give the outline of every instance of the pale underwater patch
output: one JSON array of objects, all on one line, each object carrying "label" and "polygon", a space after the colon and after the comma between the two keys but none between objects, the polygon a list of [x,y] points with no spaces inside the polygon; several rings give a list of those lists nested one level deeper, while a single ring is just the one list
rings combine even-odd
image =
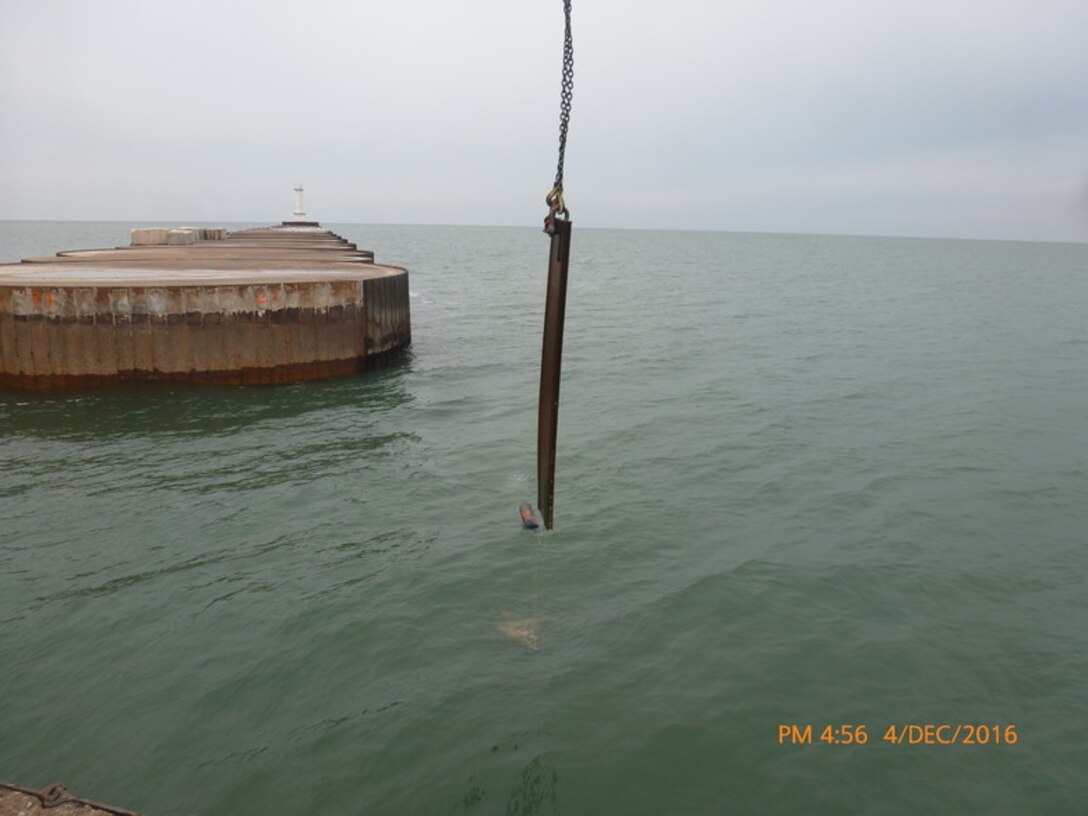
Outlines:
[{"label": "pale underwater patch", "polygon": [[522,618],[524,619],[508,620],[500,625],[500,629],[505,636],[516,643],[531,651],[537,651],[539,647],[539,639],[540,627],[539,620],[535,618]]}]

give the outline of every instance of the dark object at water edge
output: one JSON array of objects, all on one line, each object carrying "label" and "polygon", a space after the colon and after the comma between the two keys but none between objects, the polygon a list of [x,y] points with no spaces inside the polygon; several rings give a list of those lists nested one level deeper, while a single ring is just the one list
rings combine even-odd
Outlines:
[{"label": "dark object at water edge", "polygon": [[0,816],[31,816],[65,806],[61,812],[67,816],[139,816],[135,812],[72,796],[63,785],[58,784],[50,785],[40,791],[0,782]]},{"label": "dark object at water edge", "polygon": [[532,505],[528,502],[523,502],[519,508],[519,512],[521,520],[524,526],[529,529],[535,529],[539,528],[539,522],[533,509]]}]

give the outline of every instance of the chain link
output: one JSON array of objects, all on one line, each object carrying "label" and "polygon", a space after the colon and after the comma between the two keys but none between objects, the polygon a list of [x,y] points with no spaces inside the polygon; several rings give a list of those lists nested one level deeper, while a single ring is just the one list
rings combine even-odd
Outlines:
[{"label": "chain link", "polygon": [[564,46],[561,92],[558,162],[554,185],[546,200],[551,208],[549,219],[557,215],[564,217],[568,215],[563,196],[564,167],[566,147],[572,103],[574,79],[574,67],[573,44],[571,25],[571,0],[564,0],[565,25]]},{"label": "chain link", "polygon": [[564,0],[565,26],[563,63],[561,92],[559,150],[555,187],[562,192],[563,186],[565,153],[572,103],[574,76],[574,67],[573,44],[571,26],[571,0]]}]

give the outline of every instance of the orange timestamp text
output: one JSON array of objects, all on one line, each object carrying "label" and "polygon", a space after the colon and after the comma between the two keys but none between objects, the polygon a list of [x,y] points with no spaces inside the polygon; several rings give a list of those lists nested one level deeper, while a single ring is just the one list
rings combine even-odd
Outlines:
[{"label": "orange timestamp text", "polygon": [[[1016,745],[1019,741],[1017,726],[1013,724],[933,724],[893,723],[884,730],[881,741],[895,745]],[[813,745],[817,744],[838,745],[865,745],[871,741],[867,724],[843,724],[810,725],[779,724],[777,735],[778,745]]]}]

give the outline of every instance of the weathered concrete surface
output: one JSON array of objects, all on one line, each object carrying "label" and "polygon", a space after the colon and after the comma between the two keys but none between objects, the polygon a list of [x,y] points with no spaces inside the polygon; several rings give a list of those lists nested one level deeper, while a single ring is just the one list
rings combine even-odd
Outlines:
[{"label": "weathered concrete surface", "polygon": [[63,787],[57,786],[42,792],[0,783],[0,816],[138,816],[130,811],[72,797]]},{"label": "weathered concrete surface", "polygon": [[142,245],[162,245],[168,243],[169,230],[164,228],[140,228],[131,230],[131,243],[133,246]]},{"label": "weathered concrete surface", "polygon": [[195,231],[188,229],[172,229],[168,231],[167,242],[168,245],[191,245],[195,243],[197,239]]},{"label": "weathered concrete surface", "polygon": [[284,226],[229,233],[225,240],[197,239],[190,245],[139,245],[125,248],[61,252],[56,256],[0,266],[0,384],[25,389],[85,387],[126,381],[167,380],[233,384],[287,382],[360,372],[411,342],[407,269],[373,264],[373,256],[321,227]]}]

